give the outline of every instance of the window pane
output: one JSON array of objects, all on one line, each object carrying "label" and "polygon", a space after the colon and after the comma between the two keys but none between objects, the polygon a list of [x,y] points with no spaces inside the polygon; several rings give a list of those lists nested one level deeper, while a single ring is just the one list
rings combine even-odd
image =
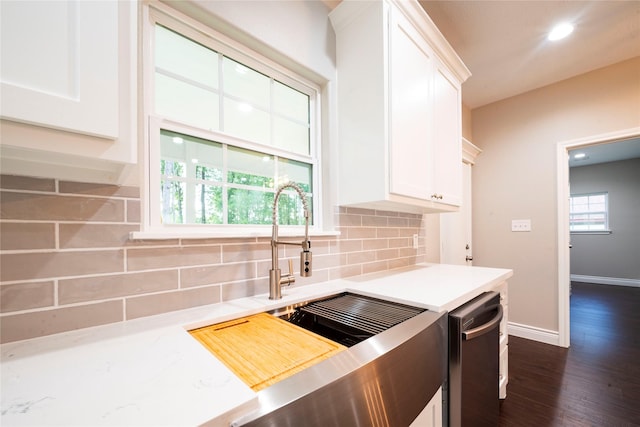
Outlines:
[{"label": "window pane", "polygon": [[[197,223],[212,224],[220,224],[224,222],[223,205],[223,189],[221,185],[223,177],[223,150],[221,144],[178,133],[165,130],[161,130],[160,142],[161,170],[161,175],[166,177],[162,185],[162,223],[173,224]],[[172,177],[179,177],[179,179],[169,179]]]},{"label": "window pane", "polygon": [[250,104],[239,102],[225,98],[224,105],[224,132],[240,138],[264,144],[269,144],[271,135],[270,126],[270,117],[267,112],[253,108]]},{"label": "window pane", "polygon": [[280,183],[293,182],[299,186],[305,193],[312,193],[312,165],[292,160],[280,158],[278,162],[278,182]]},{"label": "window pane", "polygon": [[305,124],[309,124],[309,96],[285,85],[276,81],[274,83],[274,112],[280,115],[283,115],[289,118]]},{"label": "window pane", "polygon": [[[290,193],[287,191],[280,194],[278,202],[278,222],[282,225],[305,225],[303,202],[295,191]],[[310,217],[310,225],[312,222],[312,202],[311,198],[307,197],[307,201]]]},{"label": "window pane", "polygon": [[199,127],[211,130],[219,130],[219,111],[218,94],[166,76],[156,72],[155,79],[156,90],[155,95],[155,103],[156,113],[189,124]]},{"label": "window pane", "polygon": [[186,169],[184,163],[178,161],[168,160],[161,160],[161,175],[168,177],[182,177],[186,176]]},{"label": "window pane", "polygon": [[189,174],[190,177],[210,181],[222,181],[223,177],[223,150],[221,144],[197,139],[193,138],[187,142],[187,159],[193,166],[190,167],[192,173]]},{"label": "window pane", "polygon": [[259,107],[268,111],[270,104],[270,79],[266,76],[224,56],[223,62],[224,78],[223,82],[225,96],[230,96],[251,105]]},{"label": "window pane", "polygon": [[185,223],[186,216],[185,207],[186,201],[185,203],[186,184],[182,182],[166,180],[161,180],[161,201],[162,222],[166,224],[181,224]]},{"label": "window pane", "polygon": [[222,177],[223,175],[222,170],[216,168],[204,166],[197,166],[195,170],[196,172],[196,178],[209,181],[222,181]]},{"label": "window pane", "polygon": [[279,82],[274,81],[274,94],[273,101],[275,117],[274,118],[274,145],[280,148],[298,153],[307,155],[310,153],[309,116],[309,96]]},{"label": "window pane", "polygon": [[228,148],[228,171],[227,182],[245,185],[262,187],[272,189],[273,187],[273,179],[275,174],[273,157],[254,151],[231,147]]},{"label": "window pane", "polygon": [[585,213],[589,211],[589,207],[588,204],[576,204],[575,206],[574,204],[572,211],[578,213]]},{"label": "window pane", "polygon": [[272,218],[273,192],[267,191],[258,191],[234,188],[230,188],[228,191],[229,196],[228,201],[228,220],[229,224],[272,224]]},{"label": "window pane", "polygon": [[[288,182],[292,182],[298,185],[305,194],[307,201],[307,207],[309,211],[309,216],[310,224],[313,224],[313,199],[310,193],[313,191],[312,182],[312,165],[294,160],[280,158],[278,162],[278,182],[281,184]],[[301,199],[295,190],[286,189],[280,196],[278,209],[279,223],[286,225],[304,225],[304,215],[303,204]]]},{"label": "window pane", "polygon": [[183,170],[179,176],[202,179],[220,181],[222,180],[223,159],[222,144],[217,143],[186,135],[165,130],[161,130],[160,145],[160,152],[161,162],[172,160],[181,162]]},{"label": "window pane", "polygon": [[196,213],[195,221],[196,223],[207,224],[222,224],[224,219],[223,210],[223,191],[221,187],[217,186],[211,186],[203,184],[197,184],[195,190],[195,215]]},{"label": "window pane", "polygon": [[161,26],[156,25],[155,38],[156,36],[155,63],[156,67],[181,77],[187,80],[191,80],[214,89],[218,89],[218,54],[214,51]]},{"label": "window pane", "polygon": [[309,133],[309,129],[307,125],[302,125],[296,122],[276,117],[274,119],[274,145],[279,148],[301,154],[308,155],[310,150]]}]

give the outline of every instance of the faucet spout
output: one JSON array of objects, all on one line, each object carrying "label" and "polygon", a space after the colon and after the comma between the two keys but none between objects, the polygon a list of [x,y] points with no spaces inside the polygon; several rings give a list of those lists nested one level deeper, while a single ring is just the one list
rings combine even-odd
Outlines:
[{"label": "faucet spout", "polygon": [[[310,250],[311,243],[308,236],[309,218],[309,211],[305,194],[299,186],[294,183],[289,182],[282,185],[278,188],[275,194],[272,210],[272,237],[271,241],[272,257],[272,266],[269,276],[269,299],[282,299],[281,287],[284,285],[289,285],[295,282],[293,270],[293,263],[289,261],[289,274],[282,275],[279,267],[278,250],[278,245],[300,245],[302,249],[300,256],[300,273],[301,277],[307,277],[312,275],[312,254]],[[287,188],[295,190],[298,194],[302,201],[303,205],[305,224],[305,236],[302,242],[278,241],[278,203],[280,195]]]}]

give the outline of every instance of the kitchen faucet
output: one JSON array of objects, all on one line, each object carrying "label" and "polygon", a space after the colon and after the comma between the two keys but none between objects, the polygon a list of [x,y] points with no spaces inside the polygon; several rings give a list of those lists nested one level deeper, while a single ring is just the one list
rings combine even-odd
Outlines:
[{"label": "kitchen faucet", "polygon": [[[278,251],[278,245],[301,245],[302,251],[300,254],[300,277],[307,277],[312,275],[312,254],[310,250],[310,241],[308,235],[309,217],[309,213],[306,196],[298,185],[290,182],[280,185],[275,194],[272,212],[273,217],[271,246],[272,252],[272,268],[269,275],[269,299],[282,299],[281,289],[282,285],[289,285],[295,282],[295,278],[293,272],[293,262],[289,259],[289,273],[282,276],[279,268]],[[278,240],[278,217],[277,212],[279,196],[287,187],[295,190],[301,198],[303,204],[305,223],[305,236],[303,242],[290,242]]]}]

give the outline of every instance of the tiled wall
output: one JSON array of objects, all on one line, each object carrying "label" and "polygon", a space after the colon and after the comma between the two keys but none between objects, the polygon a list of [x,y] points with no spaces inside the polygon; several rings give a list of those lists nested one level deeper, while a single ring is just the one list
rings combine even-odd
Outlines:
[{"label": "tiled wall", "polygon": [[[129,232],[139,230],[140,204],[138,188],[62,181],[29,177],[2,175],[0,179],[0,338],[3,343],[146,316],[268,292],[268,273],[271,261],[269,238],[129,240]],[[314,276],[302,279],[296,274],[296,286],[401,267],[425,261],[425,242],[423,218],[419,215],[348,208],[337,208],[340,237],[312,238]],[[298,247],[285,247],[284,257],[297,259]],[[411,248],[414,233],[420,236],[418,249]],[[286,269],[286,261],[282,260],[281,268]]]}]

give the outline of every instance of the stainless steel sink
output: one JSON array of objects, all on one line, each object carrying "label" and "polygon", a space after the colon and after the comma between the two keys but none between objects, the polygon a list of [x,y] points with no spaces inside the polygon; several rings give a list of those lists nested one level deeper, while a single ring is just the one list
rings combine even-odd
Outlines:
[{"label": "stainless steel sink", "polygon": [[346,292],[303,304],[289,310],[284,314],[276,313],[280,317],[292,323],[345,346],[350,347],[411,318],[425,311],[425,309],[414,307],[351,293]]},{"label": "stainless steel sink", "polygon": [[[300,425],[310,426],[349,425],[408,426],[422,410],[446,379],[447,367],[447,313],[437,313],[413,307],[381,302],[409,310],[412,314],[405,320],[395,321],[381,331],[369,331],[347,349],[321,362],[258,392],[259,409],[235,421],[232,426],[273,426]],[[340,294],[314,301],[309,301],[269,312],[274,315],[292,318],[301,312],[308,316],[320,317],[322,327],[333,330],[351,328],[344,320],[329,319],[325,314],[311,313],[320,305],[315,302],[327,302],[346,295],[354,296],[343,300],[362,304],[361,296],[353,294]],[[371,314],[371,301],[375,306],[381,301],[365,297],[365,311],[347,310],[363,319]]]}]

